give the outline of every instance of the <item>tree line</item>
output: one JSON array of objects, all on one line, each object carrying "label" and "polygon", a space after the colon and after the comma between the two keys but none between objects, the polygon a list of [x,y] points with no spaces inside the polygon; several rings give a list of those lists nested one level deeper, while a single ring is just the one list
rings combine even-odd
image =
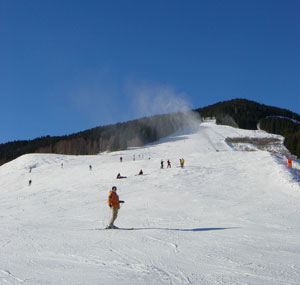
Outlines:
[{"label": "tree line", "polygon": [[290,119],[282,117],[269,117],[267,118],[261,119],[259,123],[260,124],[260,128],[268,132],[281,135],[284,136],[285,140],[284,139],[284,144],[289,151],[294,155],[295,155],[300,158],[300,123],[293,121]]},{"label": "tree line", "polygon": [[124,150],[130,147],[135,147],[142,146],[148,143],[154,142],[175,132],[180,128],[190,123],[191,119],[191,112],[180,112],[175,113],[152,116],[126,122],[97,127],[70,135],[52,137],[48,136],[42,137],[32,140],[16,141],[3,144],[0,144],[0,165],[12,160],[24,154],[31,153],[50,153],[76,155],[91,155],[106,151],[111,151]]},{"label": "tree line", "polygon": [[300,139],[299,128],[300,116],[288,110],[265,105],[252,101],[244,99],[233,99],[233,100],[221,102],[205,107],[196,109],[189,112],[181,112],[152,116],[126,122],[97,127],[70,135],[52,137],[48,136],[42,137],[32,140],[8,142],[10,143],[0,144],[0,165],[5,163],[27,153],[51,153],[77,155],[91,155],[106,151],[111,151],[124,150],[130,147],[134,147],[141,146],[156,141],[169,135],[175,132],[180,128],[193,122],[195,117],[215,117],[217,123],[245,129],[249,129],[256,130],[259,123],[261,128],[271,133],[280,134],[285,137],[285,146],[289,149],[291,153],[300,157]]}]

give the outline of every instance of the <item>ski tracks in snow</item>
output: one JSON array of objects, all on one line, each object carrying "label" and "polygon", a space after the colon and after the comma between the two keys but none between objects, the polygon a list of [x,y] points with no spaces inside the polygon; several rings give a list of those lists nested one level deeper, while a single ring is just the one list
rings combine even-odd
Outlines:
[{"label": "ski tracks in snow", "polygon": [[[166,252],[165,256],[158,253],[155,257],[156,261],[154,263],[150,257],[151,266],[152,270],[160,276],[160,280],[168,282],[170,284],[192,284],[187,274],[183,271],[177,263],[176,265],[176,260],[180,259],[178,255],[180,252],[178,243],[173,241],[167,240],[167,239],[178,238],[178,236],[170,235],[168,234],[165,240],[163,239],[151,236],[146,236],[145,239],[148,243],[153,243],[147,247],[152,248],[160,248],[160,253]],[[173,261],[170,265],[169,260]]]},{"label": "ski tracks in snow", "polygon": [[1,280],[0,281],[3,282],[1,281],[5,282],[0,284],[2,284],[6,283],[9,284],[13,284],[10,282],[19,282],[24,283],[25,281],[12,274],[9,270],[4,270],[0,269],[0,276]]},{"label": "ski tracks in snow", "polygon": [[160,239],[152,237],[147,237],[147,239],[160,243],[171,246],[174,250],[175,253],[178,253],[178,245],[172,242],[167,241]]},{"label": "ski tracks in snow", "polygon": [[131,280],[131,284],[192,284],[191,280],[181,267],[177,262],[179,259],[178,254],[180,253],[178,243],[177,243],[169,239],[178,238],[174,234],[165,236],[166,239],[158,238],[157,237],[140,233],[138,238],[144,245],[142,250],[139,248],[132,248],[132,245],[124,247],[120,248],[114,241],[118,235],[118,240],[121,239],[126,238],[127,234],[124,234],[119,231],[111,232],[113,238],[108,240],[108,246],[112,256],[112,260],[107,265],[111,267],[111,270],[117,270],[116,274],[124,274],[132,276]]}]

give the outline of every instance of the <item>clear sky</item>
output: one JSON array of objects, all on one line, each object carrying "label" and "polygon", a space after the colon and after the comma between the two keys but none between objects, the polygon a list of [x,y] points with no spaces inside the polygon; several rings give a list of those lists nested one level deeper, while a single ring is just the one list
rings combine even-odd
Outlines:
[{"label": "clear sky", "polygon": [[199,0],[195,1],[157,0],[68,1],[64,0],[0,0],[0,143],[49,135],[65,135],[102,125],[126,121],[154,114],[207,106],[222,101],[237,98],[244,98],[265,104],[288,109],[300,114],[300,0],[234,0]]}]

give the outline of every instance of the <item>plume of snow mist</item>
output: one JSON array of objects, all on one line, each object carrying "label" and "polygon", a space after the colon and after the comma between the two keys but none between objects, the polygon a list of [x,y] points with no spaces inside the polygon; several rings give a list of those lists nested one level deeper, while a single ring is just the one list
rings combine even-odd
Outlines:
[{"label": "plume of snow mist", "polygon": [[180,127],[188,127],[191,132],[196,126],[198,127],[201,120],[200,115],[192,111],[192,106],[186,93],[179,93],[169,86],[164,86],[141,84],[143,85],[136,86],[131,85],[128,89],[131,98],[133,111],[137,114],[138,117],[150,117],[156,115],[169,114],[169,118],[168,122],[169,126],[172,125],[172,128],[162,127],[155,118],[148,120],[146,124],[157,131],[159,138],[169,134],[168,130],[172,129],[177,131]]},{"label": "plume of snow mist", "polygon": [[140,86],[131,87],[130,91],[132,98],[132,107],[136,112],[138,116],[150,116],[158,114],[163,114],[177,112],[185,112],[191,109],[192,105],[188,100],[188,96],[184,93],[176,93],[172,87],[168,86],[151,86],[144,84]]}]

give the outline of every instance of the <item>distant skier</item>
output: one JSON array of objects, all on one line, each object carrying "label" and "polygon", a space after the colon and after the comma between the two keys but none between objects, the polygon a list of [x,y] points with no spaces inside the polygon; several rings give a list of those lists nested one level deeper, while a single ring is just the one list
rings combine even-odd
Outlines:
[{"label": "distant skier", "polygon": [[116,178],[118,179],[127,178],[126,176],[121,176],[121,174],[119,172]]},{"label": "distant skier", "polygon": [[61,163],[61,168],[63,168],[63,163]]},{"label": "distant skier", "polygon": [[32,180],[29,180],[28,186],[31,186],[32,182]]},{"label": "distant skier", "polygon": [[164,167],[164,162],[165,161],[161,160],[161,169],[165,168]]},{"label": "distant skier", "polygon": [[122,156],[121,158],[120,156],[120,162],[124,161],[123,160]]},{"label": "distant skier", "polygon": [[117,187],[115,186],[113,186],[111,191],[109,193],[108,200],[108,204],[112,211],[112,215],[108,226],[107,225],[106,229],[117,229],[119,228],[115,226],[114,223],[117,218],[119,209],[120,209],[120,203],[124,203],[124,201],[120,201],[119,198],[118,194],[116,193],[117,189]]},{"label": "distant skier", "polygon": [[92,169],[92,165],[89,165],[90,172]]},{"label": "distant skier", "polygon": [[184,166],[185,161],[182,157],[180,160],[180,165],[182,169]]},{"label": "distant skier", "polygon": [[143,173],[142,169],[141,169],[138,175],[143,175]]},{"label": "distant skier", "polygon": [[171,168],[171,163],[169,159],[167,162],[167,168]]}]

